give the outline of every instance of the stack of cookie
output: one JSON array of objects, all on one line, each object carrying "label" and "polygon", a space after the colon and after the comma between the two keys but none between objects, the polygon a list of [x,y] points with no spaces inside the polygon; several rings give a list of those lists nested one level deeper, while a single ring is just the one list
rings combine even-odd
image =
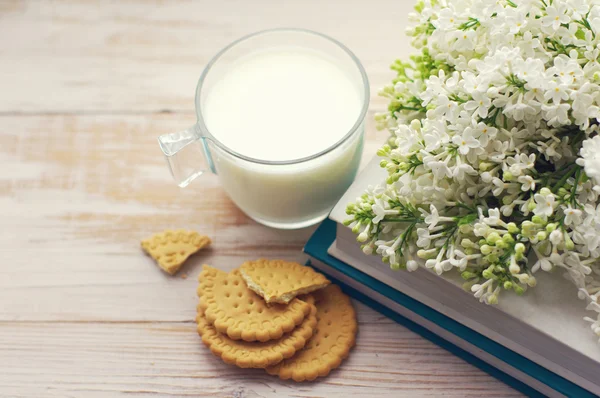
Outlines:
[{"label": "stack of cookie", "polygon": [[346,358],[354,344],[357,330],[356,316],[350,300],[339,288],[311,268],[295,263],[276,260],[258,260],[244,263],[240,268],[227,273],[205,265],[199,277],[198,295],[200,299],[197,316],[198,331],[204,344],[217,356],[227,363],[244,368],[263,368],[270,374],[297,381],[313,380],[320,376],[325,376]]}]

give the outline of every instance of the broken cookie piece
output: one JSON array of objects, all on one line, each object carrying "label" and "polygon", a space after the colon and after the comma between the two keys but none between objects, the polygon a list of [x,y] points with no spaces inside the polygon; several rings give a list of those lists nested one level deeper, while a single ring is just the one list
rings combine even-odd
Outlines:
[{"label": "broken cookie piece", "polygon": [[306,294],[325,287],[331,283],[323,275],[315,271],[311,268],[294,262],[289,262],[281,260],[272,260],[260,259],[258,260],[245,262],[240,268],[241,275],[249,288],[262,297],[268,303],[281,303],[286,304],[299,295]]},{"label": "broken cookie piece", "polygon": [[210,244],[211,242],[210,238],[193,231],[177,230],[168,230],[161,233],[158,233],[149,238],[142,241],[141,245],[144,251],[150,255],[164,271],[172,275],[176,274],[188,257],[192,255]]}]

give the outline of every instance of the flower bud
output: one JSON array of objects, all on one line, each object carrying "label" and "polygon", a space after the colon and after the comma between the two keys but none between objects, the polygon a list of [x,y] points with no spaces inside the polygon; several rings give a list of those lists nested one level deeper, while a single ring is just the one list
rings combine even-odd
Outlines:
[{"label": "flower bud", "polygon": [[520,232],[520,230],[514,222],[511,222],[507,224],[507,228],[508,232],[512,234],[516,234]]},{"label": "flower bud", "polygon": [[419,266],[417,262],[414,260],[410,260],[408,261],[407,262],[406,267],[409,271],[413,271],[417,270]]},{"label": "flower bud", "polygon": [[573,241],[569,238],[565,242],[565,248],[568,250],[573,250],[575,247],[575,245]]},{"label": "flower bud", "polygon": [[488,262],[491,263],[495,263],[499,261],[498,256],[494,254],[491,254],[485,257]]},{"label": "flower bud", "polygon": [[557,245],[561,243],[563,239],[562,233],[559,230],[555,230],[551,232],[549,236],[549,239],[552,244]]},{"label": "flower bud", "polygon": [[522,233],[527,236],[529,237],[530,236],[535,232],[534,230],[535,224],[529,221],[524,221],[522,225]]},{"label": "flower bud", "polygon": [[481,174],[481,178],[484,183],[489,183],[491,182],[493,177],[492,178],[492,174],[486,171]]},{"label": "flower bud", "polygon": [[531,220],[532,220],[532,222],[539,225],[543,225],[545,222],[542,217],[538,216],[539,215],[534,215]]},{"label": "flower bud", "polygon": [[555,223],[549,223],[545,228],[547,233],[552,233],[557,228],[557,224]]},{"label": "flower bud", "polygon": [[487,240],[488,243],[493,245],[496,241],[500,240],[500,237],[498,233],[497,232],[493,232],[488,235]]},{"label": "flower bud", "polygon": [[505,243],[510,244],[514,242],[514,237],[513,239],[512,235],[507,233],[502,236],[502,239]]},{"label": "flower bud", "polygon": [[512,173],[508,171],[505,171],[503,175],[503,180],[506,181],[511,181],[514,177]]},{"label": "flower bud", "polygon": [[406,162],[403,162],[399,164],[399,169],[402,171],[406,172],[411,169],[411,164]]},{"label": "flower bud", "polygon": [[569,191],[567,191],[564,187],[560,187],[558,191],[558,196],[560,197],[564,197],[568,195],[569,195]]},{"label": "flower bud", "polygon": [[396,263],[392,263],[394,264],[390,264],[390,268],[393,270],[399,270],[401,268],[400,264]]},{"label": "flower bud", "polygon": [[384,156],[386,155],[390,152],[391,148],[388,144],[385,144],[377,151],[377,155],[380,156]]},{"label": "flower bud", "polygon": [[509,266],[509,272],[514,275],[519,273],[520,272],[520,268],[517,264],[513,263]]},{"label": "flower bud", "polygon": [[369,237],[366,230],[362,232],[356,238],[358,242],[365,242],[368,238]]},{"label": "flower bud", "polygon": [[534,276],[530,276],[527,282],[528,286],[533,287],[535,287],[537,283],[537,281],[535,277]]},{"label": "flower bud", "polygon": [[459,232],[463,234],[467,234],[471,232],[472,230],[472,225],[470,224],[464,224],[459,226]]},{"label": "flower bud", "polygon": [[516,244],[514,248],[515,252],[519,254],[522,253],[524,253],[526,248],[524,244],[519,242],[519,243]]},{"label": "flower bud", "polygon": [[496,240],[495,245],[496,247],[501,249],[505,249],[509,246],[508,245],[504,240],[501,239],[497,241]]},{"label": "flower bud", "polygon": [[524,260],[525,257],[523,253],[515,253],[515,260],[518,261]]},{"label": "flower bud", "polygon": [[461,246],[467,248],[468,248],[473,246],[473,242],[472,242],[467,238],[463,238],[460,243]]},{"label": "flower bud", "polygon": [[479,166],[479,170],[484,172],[490,169],[492,165],[493,164],[491,164],[487,162],[480,162]]},{"label": "flower bud", "polygon": [[520,286],[516,284],[514,284],[513,287],[514,290],[517,295],[522,295],[524,293],[524,289]]},{"label": "flower bud", "polygon": [[471,279],[476,277],[477,275],[469,271],[465,271],[461,273],[461,277],[466,280]]},{"label": "flower bud", "polygon": [[486,245],[481,246],[480,249],[481,253],[485,255],[489,255],[492,251],[494,249],[490,246],[486,244]]},{"label": "flower bud", "polygon": [[541,231],[536,234],[536,238],[540,241],[546,240],[547,236],[546,232],[542,231]]},{"label": "flower bud", "polygon": [[540,194],[544,196],[547,196],[551,194],[551,192],[549,188],[545,187],[544,187],[540,190]]},{"label": "flower bud", "polygon": [[504,289],[508,290],[512,288],[513,287],[513,283],[509,281],[505,281],[503,285]]}]

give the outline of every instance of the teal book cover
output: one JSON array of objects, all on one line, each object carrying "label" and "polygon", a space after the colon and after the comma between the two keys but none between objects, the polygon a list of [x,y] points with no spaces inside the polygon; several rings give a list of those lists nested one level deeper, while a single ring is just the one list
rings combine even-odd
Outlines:
[{"label": "teal book cover", "polygon": [[[336,233],[336,223],[328,218],[319,227],[304,247],[304,251],[313,258],[325,264],[346,277],[354,279],[364,286],[381,294],[400,305],[441,327],[451,333],[494,356],[514,368],[546,385],[560,394],[571,397],[596,397],[596,395],[588,391],[511,350],[414,299],[343,262],[327,253],[329,246],[334,242]],[[543,397],[543,394],[523,382],[493,366],[409,319],[403,316],[356,289],[350,287],[342,281],[327,274],[334,283],[339,284],[349,295],[452,353],[525,394],[534,397]]]}]

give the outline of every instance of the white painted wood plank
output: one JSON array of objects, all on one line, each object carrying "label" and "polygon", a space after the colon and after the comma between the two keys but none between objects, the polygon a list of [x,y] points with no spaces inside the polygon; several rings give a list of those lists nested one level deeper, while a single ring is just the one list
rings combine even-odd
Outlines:
[{"label": "white painted wood plank", "polygon": [[325,2],[318,0],[286,1],[254,0],[146,2],[138,1],[112,2],[92,1],[27,2],[9,1],[0,6],[0,86],[7,95],[0,95],[0,112],[146,112],[163,110],[193,112],[193,100],[197,80],[204,66],[216,52],[234,40],[255,31],[278,27],[300,27],[322,32],[338,39],[351,48],[363,62],[372,84],[373,106],[382,109],[386,102],[374,94],[394,76],[388,67],[395,58],[408,55],[410,51],[409,41],[404,34],[408,12],[412,10],[413,0],[334,0]]},{"label": "white painted wood plank", "polygon": [[298,383],[282,381],[259,370],[243,370],[225,364],[202,345],[192,323],[138,323],[116,324],[80,323],[61,324],[51,323],[0,323],[0,396],[36,397],[100,397],[128,395],[153,396],[268,397],[362,397],[409,396],[506,397],[519,395],[506,386],[396,324],[375,324],[361,315],[367,311],[361,311],[357,346],[342,366],[327,378],[311,383]]}]

